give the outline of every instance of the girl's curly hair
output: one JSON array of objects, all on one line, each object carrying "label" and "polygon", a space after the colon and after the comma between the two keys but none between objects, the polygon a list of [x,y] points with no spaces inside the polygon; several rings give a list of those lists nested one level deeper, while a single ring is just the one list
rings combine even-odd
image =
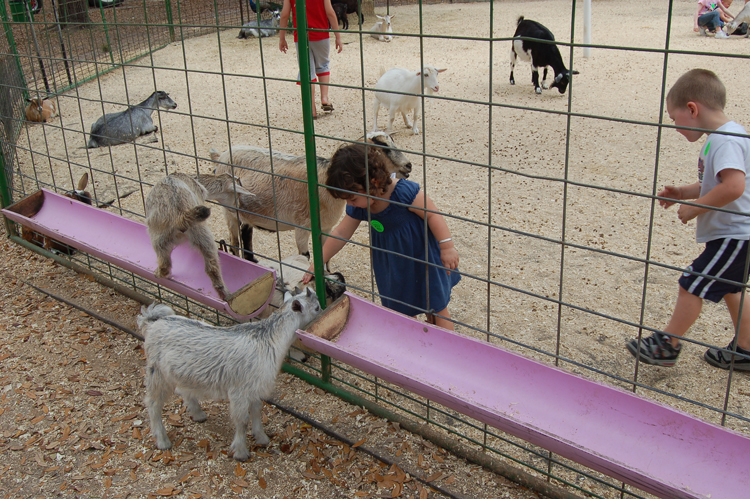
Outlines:
[{"label": "girl's curly hair", "polygon": [[[334,198],[347,200],[353,196],[364,192],[370,195],[378,195],[383,193],[392,181],[386,165],[386,159],[384,154],[379,148],[362,144],[348,144],[340,147],[334,154],[331,160],[325,184],[329,192]],[[369,174],[370,188],[366,189],[368,172]]]}]

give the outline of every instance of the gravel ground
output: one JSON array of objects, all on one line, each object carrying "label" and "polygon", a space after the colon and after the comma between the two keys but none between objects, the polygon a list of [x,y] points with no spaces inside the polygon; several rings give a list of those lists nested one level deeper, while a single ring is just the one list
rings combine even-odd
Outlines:
[{"label": "gravel ground", "polygon": [[[205,404],[208,422],[196,424],[185,413],[177,397],[166,405],[164,415],[174,448],[163,453],[154,447],[142,401],[144,356],[140,341],[117,328],[34,289],[32,285],[74,303],[114,323],[134,330],[139,304],[71,270],[4,239],[0,267],[5,284],[0,303],[0,449],[0,498],[74,497],[182,497],[191,499],[216,497],[321,498],[346,497],[501,497],[531,499],[540,496],[466,461],[392,424],[284,373],[280,374],[274,401],[302,416],[303,420],[266,403],[262,417],[272,443],[267,447],[254,447],[250,461],[240,464],[226,455],[233,433],[224,401]],[[308,424],[308,420],[331,430],[339,440]]]}]

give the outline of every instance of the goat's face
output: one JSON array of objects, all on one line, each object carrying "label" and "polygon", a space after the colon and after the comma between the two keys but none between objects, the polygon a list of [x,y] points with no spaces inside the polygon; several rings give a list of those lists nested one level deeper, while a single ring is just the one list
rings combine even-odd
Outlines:
[{"label": "goat's face", "polygon": [[389,168],[390,173],[396,173],[398,178],[408,178],[412,170],[412,165],[410,161],[403,152],[397,149],[397,147],[391,136],[386,133],[381,131],[367,133],[366,139],[372,143],[382,147],[381,151],[385,154],[391,164]]},{"label": "goat's face", "polygon": [[158,107],[166,109],[174,109],[178,106],[169,96],[169,94],[163,91],[157,91],[158,103]]},{"label": "goat's face", "polygon": [[275,9],[272,13],[272,25],[275,26],[279,26],[280,22],[280,11]]},{"label": "goat's face", "polygon": [[421,73],[416,74],[423,74],[424,82],[425,89],[429,89],[433,92],[439,92],[438,74],[442,72],[446,71],[446,69],[438,69],[432,66],[426,65]]},{"label": "goat's face", "polygon": [[377,18],[381,20],[382,23],[385,28],[386,29],[382,31],[388,32],[392,32],[392,28],[391,23],[392,18],[395,17],[395,14],[391,15],[388,15],[384,16],[376,15]]},{"label": "goat's face", "polygon": [[732,21],[732,22],[725,24],[724,30],[727,35],[731,35],[737,28],[738,27],[738,23],[736,21]]},{"label": "goat's face", "polygon": [[92,198],[90,193],[84,190],[88,183],[88,173],[84,173],[80,179],[78,183],[77,188],[65,193],[65,196],[70,198],[84,203],[92,206]]},{"label": "goat's face", "polygon": [[578,71],[564,71],[566,72],[557,74],[549,88],[557,88],[560,93],[563,94],[565,93],[569,84],[570,79],[569,78],[571,74],[578,74]]}]

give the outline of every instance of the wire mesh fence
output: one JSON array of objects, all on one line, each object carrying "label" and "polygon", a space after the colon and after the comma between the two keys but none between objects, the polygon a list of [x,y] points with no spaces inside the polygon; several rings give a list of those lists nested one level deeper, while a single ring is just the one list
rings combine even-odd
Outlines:
[{"label": "wire mesh fence", "polygon": [[[330,98],[336,110],[326,115],[317,101],[307,111],[318,119],[303,124],[295,51],[280,53],[277,37],[239,40],[236,31],[254,13],[241,1],[126,1],[114,8],[88,8],[90,23],[82,29],[57,22],[55,4],[47,2],[31,21],[4,14],[6,36],[0,42],[3,76],[0,86],[3,161],[12,202],[42,188],[68,192],[88,172],[93,198],[121,215],[142,221],[149,187],[169,172],[211,172],[217,165],[210,155],[239,145],[266,148],[301,160],[310,147],[324,163],[341,144],[357,142],[373,127],[373,88],[382,70],[396,65],[413,70],[429,64],[442,68],[439,91],[424,97],[417,136],[395,119],[393,141],[412,161],[412,175],[446,220],[460,255],[461,282],[453,291],[449,311],[458,331],[593,379],[640,393],[713,422],[748,434],[748,381],[745,374],[708,367],[700,356],[707,347],[724,347],[733,336],[732,323],[723,308],[707,308],[683,343],[683,356],[674,368],[656,368],[638,363],[623,347],[628,340],[663,329],[674,305],[677,278],[697,254],[692,232],[669,211],[658,210],[655,194],[664,184],[694,183],[696,148],[674,132],[663,107],[665,90],[687,69],[706,66],[717,73],[728,88],[728,114],[739,122],[750,110],[742,91],[748,63],[746,39],[724,41],[698,37],[690,29],[694,5],[689,2],[647,2],[651,14],[643,20],[643,6],[620,1],[594,2],[593,57],[582,58],[580,4],[557,0],[550,2],[451,4],[376,4],[376,13],[395,13],[393,42],[382,43],[369,36],[370,16],[359,32],[351,14],[349,31],[342,32],[343,52],[332,54]],[[393,411],[429,423],[446,434],[559,485],[597,497],[649,497],[644,493],[345,365],[333,363],[331,382]],[[565,94],[549,89],[536,96],[525,65],[516,65],[516,86],[508,85],[508,54],[518,15],[540,21],[552,30],[568,68],[578,70]],[[101,116],[141,102],[156,90],[167,91],[179,107],[151,114],[159,130],[128,145],[86,149],[89,128]],[[182,312],[219,324],[232,319],[88,255],[76,253],[68,258],[147,296],[171,303]],[[379,300],[370,257],[370,231],[360,228],[331,265],[346,276],[348,290]],[[258,258],[279,261],[298,252],[298,242],[286,232],[255,231],[253,249]],[[56,96],[61,117],[44,124],[24,123],[22,95]],[[271,175],[275,197],[297,179],[277,173],[271,159],[265,168],[250,167],[253,174]],[[217,239],[231,240],[219,206],[213,205],[210,226]],[[320,377],[326,360],[315,357],[294,367]],[[292,229],[275,209],[264,214],[270,228]]]}]

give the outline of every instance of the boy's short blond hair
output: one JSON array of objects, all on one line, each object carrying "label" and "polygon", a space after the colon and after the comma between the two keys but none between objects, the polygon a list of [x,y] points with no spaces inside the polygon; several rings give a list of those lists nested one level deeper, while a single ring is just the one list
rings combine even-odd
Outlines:
[{"label": "boy's short blond hair", "polygon": [[696,102],[714,110],[723,110],[726,103],[726,91],[725,87],[714,72],[704,69],[693,69],[682,75],[675,83],[667,94],[667,102],[670,106],[679,108],[686,107],[688,102]]}]

